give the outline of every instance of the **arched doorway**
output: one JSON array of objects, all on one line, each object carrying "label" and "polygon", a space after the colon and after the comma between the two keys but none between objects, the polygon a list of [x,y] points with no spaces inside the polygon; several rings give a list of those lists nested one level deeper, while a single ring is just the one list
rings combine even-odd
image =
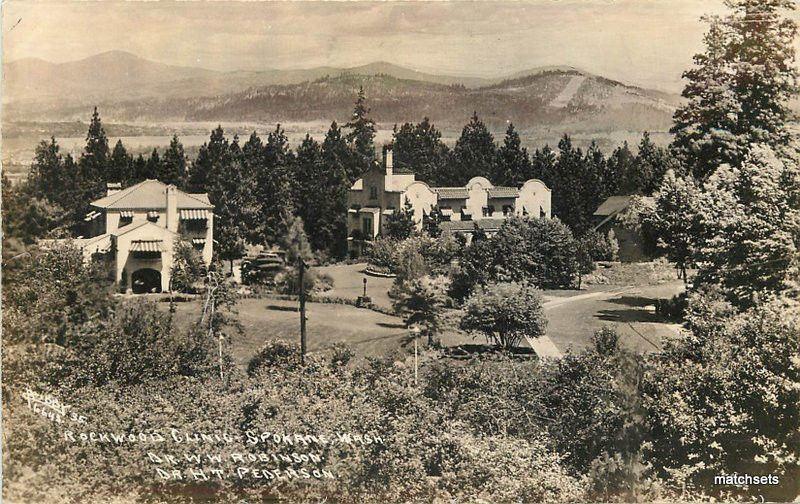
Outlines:
[{"label": "arched doorway", "polygon": [[135,294],[161,292],[161,273],[156,270],[148,268],[144,268],[136,271],[131,275],[131,282],[132,292]]}]

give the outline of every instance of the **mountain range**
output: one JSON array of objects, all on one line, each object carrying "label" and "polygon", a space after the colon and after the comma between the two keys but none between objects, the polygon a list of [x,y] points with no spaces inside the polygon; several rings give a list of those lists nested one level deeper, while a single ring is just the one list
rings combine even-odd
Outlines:
[{"label": "mountain range", "polygon": [[207,121],[251,121],[260,123],[347,120],[358,88],[363,85],[374,120],[388,124],[419,120],[428,115],[441,128],[460,128],[475,110],[493,129],[500,129],[510,120],[521,129],[549,130],[554,129],[576,132],[663,131],[669,127],[673,111],[680,100],[676,95],[629,85],[571,67],[543,67],[493,79],[429,74],[383,62],[350,68],[321,67],[303,70],[221,71],[156,63],[126,52],[111,51],[73,62],[53,63],[37,59],[22,59],[4,64],[4,106],[7,120],[63,121],[86,118],[90,106],[99,105],[104,119],[119,122]]}]

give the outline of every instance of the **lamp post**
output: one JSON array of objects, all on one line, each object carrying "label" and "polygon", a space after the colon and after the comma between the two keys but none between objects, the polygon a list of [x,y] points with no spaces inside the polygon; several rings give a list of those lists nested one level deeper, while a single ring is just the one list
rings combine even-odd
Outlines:
[{"label": "lamp post", "polygon": [[418,385],[418,338],[421,331],[420,327],[417,325],[413,325],[409,327],[410,334],[411,333],[414,340],[414,378],[415,386]]}]

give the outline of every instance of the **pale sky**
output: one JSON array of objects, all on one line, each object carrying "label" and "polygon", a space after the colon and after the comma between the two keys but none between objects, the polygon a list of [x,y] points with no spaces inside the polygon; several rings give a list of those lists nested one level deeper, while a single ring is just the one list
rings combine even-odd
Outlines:
[{"label": "pale sky", "polygon": [[629,83],[673,91],[680,90],[680,74],[691,62],[691,56],[700,49],[705,25],[698,19],[705,13],[723,13],[722,0],[559,0],[519,2],[235,2],[231,1],[131,2],[38,2],[14,0],[3,2],[3,56],[9,60],[32,56],[59,63],[110,50],[125,50],[154,61],[220,70],[283,68],[307,68],[326,65],[348,67],[381,60],[432,73],[496,77],[538,66],[569,65]]}]

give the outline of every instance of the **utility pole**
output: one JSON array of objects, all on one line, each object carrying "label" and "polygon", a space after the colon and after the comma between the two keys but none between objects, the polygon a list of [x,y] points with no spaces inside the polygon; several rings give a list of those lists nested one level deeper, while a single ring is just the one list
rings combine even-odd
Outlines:
[{"label": "utility pole", "polygon": [[299,298],[300,320],[301,350],[301,362],[304,362],[306,351],[306,318],[305,311],[306,295],[304,287],[304,274],[306,266],[301,256],[299,259]]}]

